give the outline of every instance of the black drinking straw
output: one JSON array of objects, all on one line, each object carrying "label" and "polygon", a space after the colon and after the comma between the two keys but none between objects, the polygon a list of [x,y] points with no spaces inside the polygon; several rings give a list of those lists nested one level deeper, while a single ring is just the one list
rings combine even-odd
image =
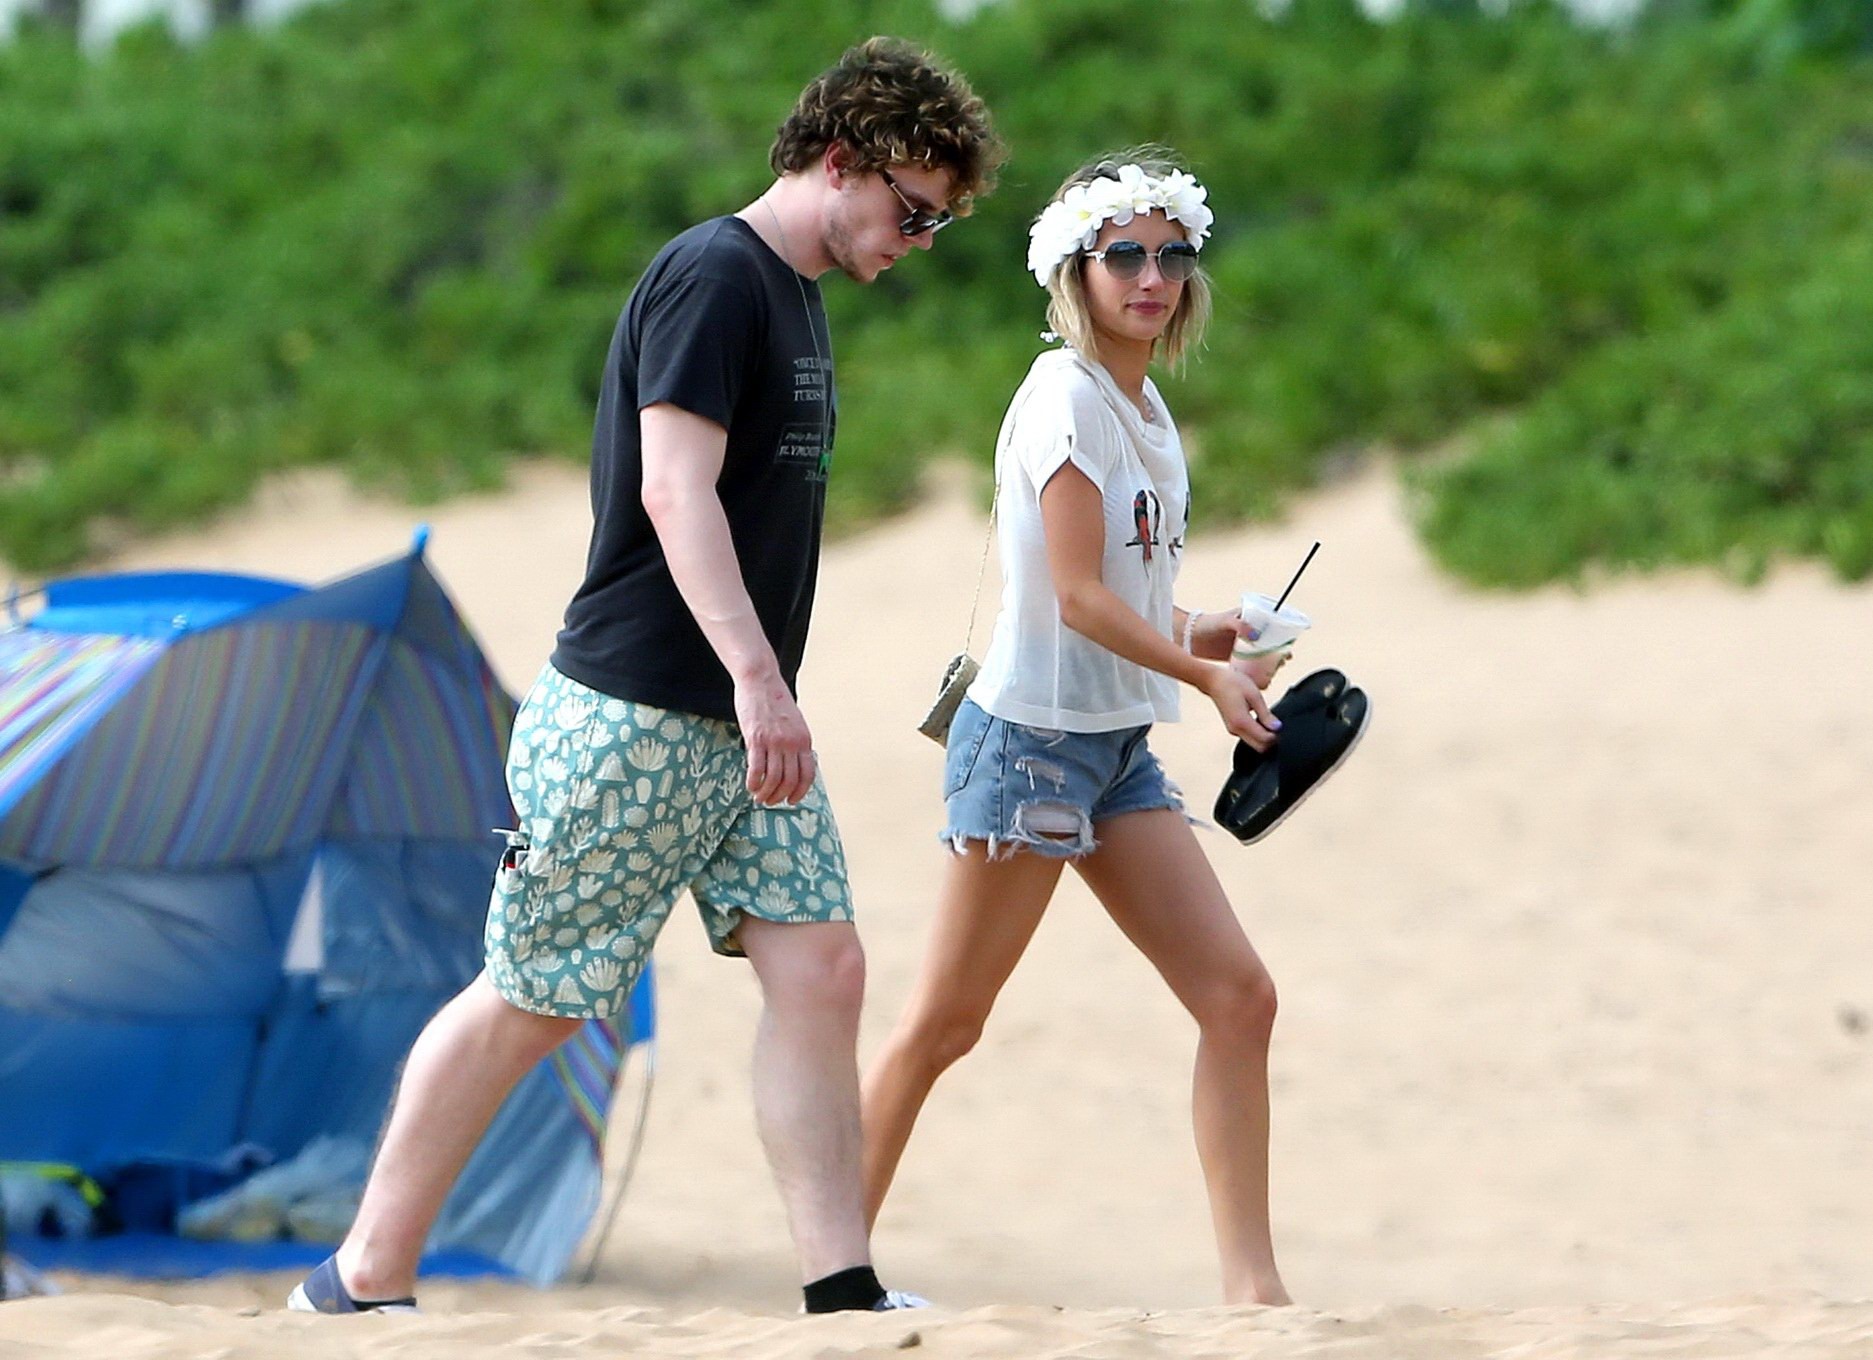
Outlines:
[{"label": "black drinking straw", "polygon": [[1320,541],[1316,540],[1301,564],[1275,604],[1274,608],[1270,613],[1278,613],[1321,545]]}]

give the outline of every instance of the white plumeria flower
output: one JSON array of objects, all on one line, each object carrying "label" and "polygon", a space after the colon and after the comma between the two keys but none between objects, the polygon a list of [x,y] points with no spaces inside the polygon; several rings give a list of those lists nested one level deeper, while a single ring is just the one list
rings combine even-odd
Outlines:
[{"label": "white plumeria flower", "polygon": [[1160,182],[1145,175],[1141,167],[1131,164],[1120,168],[1118,183],[1123,194],[1122,205],[1133,215],[1142,215],[1163,206],[1159,193]]},{"label": "white plumeria flower", "polygon": [[1081,184],[1070,187],[1060,201],[1063,211],[1058,214],[1060,234],[1071,237],[1076,237],[1089,230],[1097,232],[1102,205],[1094,199],[1087,185]]},{"label": "white plumeria flower", "polygon": [[1201,189],[1194,176],[1180,170],[1172,170],[1159,181],[1159,188],[1165,202],[1171,202],[1192,189]]},{"label": "white plumeria flower", "polygon": [[1136,217],[1157,210],[1184,226],[1187,239],[1200,250],[1215,217],[1206,205],[1207,191],[1189,172],[1173,171],[1158,179],[1134,163],[1119,167],[1116,177],[1104,176],[1068,188],[1059,199],[1046,207],[1031,227],[1027,266],[1041,286],[1045,287],[1060,264],[1077,252],[1092,249],[1105,222],[1126,226]]},{"label": "white plumeria flower", "polygon": [[1060,199],[1047,207],[1031,229],[1030,238],[1029,266],[1043,286],[1059,262],[1079,249],[1089,248],[1100,228],[1119,206],[1116,181],[1101,178],[1070,186]]},{"label": "white plumeria flower", "polygon": [[1045,237],[1040,230],[1042,224],[1037,222],[1035,227],[1031,232],[1027,266],[1041,286],[1045,287],[1049,277],[1058,262],[1053,242]]}]

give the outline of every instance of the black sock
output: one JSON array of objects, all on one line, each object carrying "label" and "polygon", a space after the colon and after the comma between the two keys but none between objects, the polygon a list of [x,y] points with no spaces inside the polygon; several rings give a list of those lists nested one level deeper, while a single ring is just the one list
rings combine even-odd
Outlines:
[{"label": "black sock", "polygon": [[885,1291],[879,1282],[872,1265],[861,1265],[842,1270],[804,1286],[805,1310],[810,1314],[850,1310],[870,1310],[885,1297]]}]

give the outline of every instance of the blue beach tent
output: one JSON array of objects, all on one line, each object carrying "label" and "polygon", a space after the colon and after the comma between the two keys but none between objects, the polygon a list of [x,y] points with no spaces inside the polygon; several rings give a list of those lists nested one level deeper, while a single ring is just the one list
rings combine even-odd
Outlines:
[{"label": "blue beach tent", "polygon": [[[171,1187],[119,1215],[135,1231],[80,1240],[34,1240],[13,1224],[12,1250],[41,1265],[167,1275],[292,1266],[324,1255],[309,1243],[187,1243],[172,1233],[178,1201],[223,1183],[234,1161],[283,1163],[320,1138],[374,1143],[401,1061],[424,1022],[479,970],[481,929],[500,840],[491,829],[515,824],[502,775],[515,708],[424,558],[421,531],[409,554],[316,589],[251,576],[175,573],[72,578],[47,585],[37,614],[0,621],[0,1162],[76,1167],[90,1184]],[[642,984],[625,1014],[594,1022],[521,1082],[462,1178],[432,1237],[430,1269],[496,1269],[544,1284],[564,1275],[599,1204],[607,1107],[633,1047],[653,1039],[652,995]]]}]

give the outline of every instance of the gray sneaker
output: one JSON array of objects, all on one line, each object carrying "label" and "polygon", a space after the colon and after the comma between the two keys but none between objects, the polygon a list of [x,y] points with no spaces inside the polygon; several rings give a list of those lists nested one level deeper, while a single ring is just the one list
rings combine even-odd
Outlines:
[{"label": "gray sneaker", "polygon": [[931,1302],[923,1297],[905,1291],[889,1290],[873,1307],[873,1311],[890,1311],[904,1309],[919,1309],[932,1307]]},{"label": "gray sneaker", "polygon": [[290,1294],[286,1305],[290,1311],[331,1314],[364,1312],[413,1313],[418,1311],[414,1297],[385,1300],[355,1300],[347,1291],[340,1276],[334,1254],[320,1264]]}]

